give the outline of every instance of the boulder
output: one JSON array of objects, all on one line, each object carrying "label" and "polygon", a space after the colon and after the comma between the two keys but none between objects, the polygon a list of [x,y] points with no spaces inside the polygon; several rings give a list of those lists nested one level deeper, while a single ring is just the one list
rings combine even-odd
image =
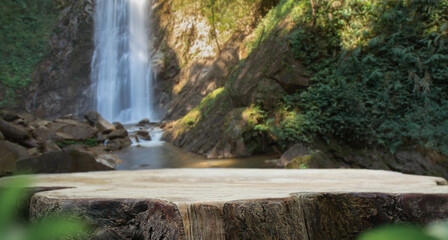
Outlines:
[{"label": "boulder", "polygon": [[5,120],[6,121],[11,122],[17,119],[21,118],[22,117],[18,114],[14,112],[7,110],[4,110],[0,111],[0,118]]},{"label": "boulder", "polygon": [[80,141],[92,138],[95,138],[97,133],[94,128],[87,124],[81,121],[77,121],[69,119],[59,119],[49,124],[49,130],[57,134],[56,135],[64,140],[76,140]]},{"label": "boulder", "polygon": [[0,132],[0,140],[5,140],[5,138],[1,131]]},{"label": "boulder", "polygon": [[65,140],[66,137],[69,137],[59,134],[59,135],[55,132],[44,126],[40,126],[32,130],[32,136],[41,142],[51,141],[55,142]]},{"label": "boulder", "polygon": [[118,163],[122,161],[117,157],[119,156],[107,154],[100,154],[102,155],[96,156],[96,161],[111,168],[115,169],[117,164]]},{"label": "boulder", "polygon": [[27,152],[29,156],[36,156],[40,154],[39,149],[37,148],[29,148],[31,149],[27,149]]},{"label": "boulder", "polygon": [[26,121],[22,118],[21,118],[14,120],[12,123],[15,125],[19,125],[26,128],[28,127],[28,125],[27,121]]},{"label": "boulder", "polygon": [[97,139],[99,143],[104,143],[107,139],[107,134],[98,133],[97,135]]},{"label": "boulder", "polygon": [[139,137],[136,135],[132,135],[128,137],[130,137],[130,139],[132,139],[137,143],[141,142],[140,141]]},{"label": "boulder", "polygon": [[57,133],[56,134],[58,139],[62,139],[59,141],[71,141],[76,139],[71,135],[65,133],[59,132]]},{"label": "boulder", "polygon": [[292,160],[287,163],[286,167],[290,169],[316,168],[324,169],[325,168],[342,168],[341,163],[333,160],[328,156],[326,154],[319,150],[312,150],[309,154],[303,155],[299,155]]},{"label": "boulder", "polygon": [[7,121],[0,120],[0,130],[4,135],[7,139],[10,139],[14,141],[19,142],[29,138],[30,137],[27,132],[23,127],[17,126],[11,123],[5,122]]},{"label": "boulder", "polygon": [[2,120],[0,120],[0,130],[4,135],[5,139],[11,140],[20,144],[23,146],[31,148],[37,148],[38,146],[35,140],[30,137],[30,136],[24,127],[16,125],[13,124]]},{"label": "boulder", "polygon": [[26,158],[18,160],[16,164],[16,170],[20,172],[47,173],[69,173],[78,172],[97,171],[114,170],[110,167],[97,162],[93,156],[87,153],[82,152],[75,150],[62,150],[60,151],[48,152],[36,157]]},{"label": "boulder", "polygon": [[114,151],[122,149],[130,146],[132,143],[128,136],[127,138],[119,138],[107,140],[105,143],[105,149],[108,151]]},{"label": "boulder", "polygon": [[30,125],[34,128],[47,128],[50,122],[46,120],[40,119],[36,119],[36,120],[31,122]]},{"label": "boulder", "polygon": [[14,172],[16,167],[16,162],[20,159],[25,158],[29,157],[28,156],[27,150],[23,147],[19,145],[6,141],[0,141],[0,176],[2,176],[13,173]]},{"label": "boulder", "polygon": [[278,163],[277,162],[277,167],[286,167],[289,162],[298,157],[301,157],[306,155],[309,154],[309,151],[307,147],[306,147],[302,144],[298,143],[289,148],[281,157]]},{"label": "boulder", "polygon": [[78,121],[80,120],[70,119],[62,118],[58,118],[51,122],[52,124],[56,124],[59,123],[65,125],[74,125],[82,123],[82,122]]},{"label": "boulder", "polygon": [[28,127],[28,124],[31,122],[36,120],[36,117],[31,114],[27,113],[21,113],[19,114],[15,112],[6,110],[4,110],[0,112],[0,119],[2,119],[15,125],[20,125],[26,127]]},{"label": "boulder", "polygon": [[65,114],[67,115],[63,115],[63,116],[59,118],[62,119],[69,119],[74,120],[77,118],[73,116],[75,115],[71,114]]},{"label": "boulder", "polygon": [[95,126],[95,123],[101,118],[103,117],[97,112],[92,110],[93,111],[89,111],[84,114],[84,117],[88,122],[91,126]]},{"label": "boulder", "polygon": [[113,122],[113,124],[117,130],[124,129],[126,128],[119,122]]},{"label": "boulder", "polygon": [[229,158],[239,158],[248,157],[251,155],[250,154],[247,150],[247,148],[242,138],[238,138],[234,140],[232,139],[224,139],[224,141],[220,141],[206,156],[208,159]]},{"label": "boulder", "polygon": [[43,152],[48,152],[59,151],[62,149],[52,141],[50,140],[46,140],[48,141],[45,141],[42,145]]},{"label": "boulder", "polygon": [[84,118],[87,120],[90,125],[96,127],[97,129],[100,133],[109,133],[117,129],[116,128],[116,127],[103,118],[98,112],[94,111],[89,111],[84,114]]},{"label": "boulder", "polygon": [[24,123],[27,124],[31,123],[32,122],[37,120],[36,116],[32,115],[34,114],[26,113],[22,113],[19,115],[22,120],[23,118]]},{"label": "boulder", "polygon": [[128,136],[128,133],[126,129],[118,129],[113,131],[105,137],[108,139],[123,138]]},{"label": "boulder", "polygon": [[80,143],[76,143],[74,144],[69,144],[62,146],[61,147],[62,150],[67,151],[72,150],[76,150],[82,152],[88,152],[88,147],[85,145]]},{"label": "boulder", "polygon": [[23,146],[29,148],[38,148],[38,144],[37,143],[34,139],[30,138],[28,139],[24,139],[26,140],[17,141]]},{"label": "boulder", "polygon": [[[425,174],[433,172],[439,167],[427,156],[417,151],[401,150],[402,151],[397,151],[394,155],[393,161],[389,160],[387,163],[391,168],[397,171],[404,172],[419,174]],[[443,169],[442,167],[441,172],[443,172],[442,176],[447,176],[448,169]],[[444,164],[447,165],[448,163]]]},{"label": "boulder", "polygon": [[145,118],[141,120],[137,123],[137,126],[144,126],[150,124],[150,120],[147,118]]},{"label": "boulder", "polygon": [[140,130],[136,132],[136,135],[141,139],[149,141],[151,140],[151,137],[148,131]]}]

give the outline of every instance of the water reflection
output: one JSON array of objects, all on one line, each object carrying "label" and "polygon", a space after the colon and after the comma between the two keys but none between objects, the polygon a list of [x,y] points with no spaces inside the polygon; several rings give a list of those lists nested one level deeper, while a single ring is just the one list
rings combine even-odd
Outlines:
[{"label": "water reflection", "polygon": [[158,169],[163,168],[263,168],[270,167],[270,165],[264,161],[277,158],[279,156],[269,155],[238,159],[206,159],[205,157],[192,153],[186,152],[173,146],[172,144],[159,141],[150,141],[148,142],[141,143],[139,148],[137,143],[126,149],[116,153],[116,154],[123,162],[117,166],[118,170]]}]

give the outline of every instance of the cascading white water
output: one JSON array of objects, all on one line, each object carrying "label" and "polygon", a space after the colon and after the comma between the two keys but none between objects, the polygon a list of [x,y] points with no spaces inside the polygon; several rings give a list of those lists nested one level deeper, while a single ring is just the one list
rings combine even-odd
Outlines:
[{"label": "cascading white water", "polygon": [[153,109],[154,104],[153,81],[154,77],[151,70],[150,54],[148,50],[148,15],[147,0],[97,0],[95,11],[95,49],[92,62],[92,81],[96,90],[95,102],[97,111],[106,119],[110,121],[119,121],[123,123],[134,123],[144,118],[154,120],[158,117]]}]

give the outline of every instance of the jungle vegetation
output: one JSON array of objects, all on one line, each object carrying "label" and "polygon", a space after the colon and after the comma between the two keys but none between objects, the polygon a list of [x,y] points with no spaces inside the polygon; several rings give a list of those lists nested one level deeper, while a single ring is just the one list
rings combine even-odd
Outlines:
[{"label": "jungle vegetation", "polygon": [[306,66],[306,73],[310,78],[310,86],[307,90],[284,95],[275,111],[263,109],[264,102],[259,102],[259,110],[265,110],[263,123],[256,126],[254,130],[268,132],[276,137],[279,145],[284,147],[296,142],[311,142],[319,138],[327,141],[331,138],[342,139],[350,143],[382,147],[393,152],[402,147],[420,147],[448,155],[448,53],[448,1],[430,0],[400,0],[392,1],[348,0],[344,1],[292,0],[283,0],[267,14],[256,29],[256,39],[248,44],[255,49],[258,42],[274,37],[270,32],[279,27],[279,22],[288,19],[294,23],[294,30],[284,33],[289,38],[288,42],[296,58]]}]

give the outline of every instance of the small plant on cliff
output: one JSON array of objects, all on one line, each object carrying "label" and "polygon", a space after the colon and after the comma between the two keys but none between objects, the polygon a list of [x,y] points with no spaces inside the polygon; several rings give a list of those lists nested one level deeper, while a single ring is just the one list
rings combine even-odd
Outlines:
[{"label": "small plant on cliff", "polygon": [[52,240],[72,238],[81,239],[85,239],[88,235],[88,230],[85,224],[72,217],[59,215],[48,216],[30,224],[24,219],[19,219],[17,214],[22,206],[20,204],[24,202],[27,192],[26,188],[30,186],[31,182],[29,178],[21,177],[17,177],[9,179],[1,185],[0,192],[0,239],[15,240]]},{"label": "small plant on cliff", "polygon": [[82,145],[91,146],[89,147],[97,146],[99,143],[97,138],[91,138],[83,141],[67,140],[62,141],[58,142],[56,142],[56,145],[62,148],[63,147],[70,145],[80,144]]}]

